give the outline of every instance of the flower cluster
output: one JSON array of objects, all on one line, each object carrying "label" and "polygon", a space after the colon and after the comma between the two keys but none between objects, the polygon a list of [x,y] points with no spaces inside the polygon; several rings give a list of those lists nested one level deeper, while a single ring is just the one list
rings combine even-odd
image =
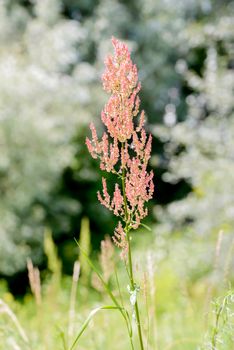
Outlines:
[{"label": "flower cluster", "polygon": [[[147,137],[144,127],[145,119],[144,110],[139,114],[139,109],[140,101],[138,94],[140,89],[140,84],[138,81],[138,74],[136,66],[132,62],[128,48],[125,44],[119,41],[115,38],[112,38],[112,43],[114,47],[114,56],[108,56],[105,62],[106,69],[102,77],[104,90],[111,93],[111,97],[105,106],[102,112],[102,120],[107,129],[99,142],[96,130],[92,123],[90,127],[92,135],[92,139],[86,139],[86,143],[89,151],[92,157],[100,159],[100,169],[116,174],[121,181],[121,187],[116,183],[112,199],[108,192],[106,180],[103,177],[103,193],[98,192],[98,199],[104,206],[112,211],[115,215],[120,217],[127,227],[135,229],[140,225],[141,220],[148,214],[144,204],[152,198],[154,188],[153,181],[153,172],[147,173],[147,166],[150,159],[152,136]],[[127,243],[125,238],[125,231],[120,221],[118,226],[115,230],[114,240],[115,244],[121,248],[124,256],[127,249]],[[139,120],[134,120],[139,116]]]}]

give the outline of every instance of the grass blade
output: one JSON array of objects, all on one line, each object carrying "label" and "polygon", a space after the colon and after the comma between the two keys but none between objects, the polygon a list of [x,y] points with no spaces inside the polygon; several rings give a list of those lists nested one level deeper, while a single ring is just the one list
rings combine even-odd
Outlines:
[{"label": "grass blade", "polygon": [[77,240],[75,238],[75,241],[83,255],[87,260],[88,263],[94,272],[96,273],[104,287],[108,295],[109,295],[115,306],[121,313],[126,323],[126,325],[128,332],[131,344],[131,348],[133,349],[132,338],[132,327],[131,322],[128,311],[120,305],[118,301],[111,291],[108,285],[104,280],[100,273],[91,260],[84,250],[82,248]]},{"label": "grass blade", "polygon": [[104,306],[98,307],[92,310],[87,318],[83,324],[74,341],[72,345],[69,350],[73,350],[81,336],[88,326],[90,321],[95,315],[97,313],[102,310],[117,310],[121,311],[121,308],[114,306],[106,305],[108,306]]}]

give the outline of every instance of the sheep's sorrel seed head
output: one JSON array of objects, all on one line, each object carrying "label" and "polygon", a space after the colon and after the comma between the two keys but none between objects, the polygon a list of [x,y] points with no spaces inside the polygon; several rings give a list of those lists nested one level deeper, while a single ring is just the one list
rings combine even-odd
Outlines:
[{"label": "sheep's sorrel seed head", "polygon": [[138,80],[137,66],[132,63],[128,46],[117,39],[112,37],[112,43],[114,47],[114,55],[109,55],[105,61],[106,68],[102,78],[104,90],[111,94],[111,95],[101,114],[102,121],[107,128],[99,142],[96,130],[93,124],[90,125],[92,135],[92,139],[86,139],[86,144],[90,153],[93,158],[100,159],[100,167],[102,170],[116,174],[120,180],[120,184],[116,183],[112,199],[108,192],[106,179],[102,179],[103,187],[103,193],[98,192],[98,199],[103,205],[112,211],[115,215],[120,217],[121,221],[125,224],[124,229],[121,222],[115,231],[115,237],[114,241],[126,254],[127,246],[127,242],[123,240],[125,232],[131,228],[135,229],[139,226],[141,221],[147,214],[147,209],[144,204],[152,197],[154,189],[153,180],[153,172],[147,172],[147,167],[151,152],[151,145],[152,139],[151,135],[147,137],[144,127],[145,118],[143,111],[139,114],[140,99],[138,95],[141,86]]}]

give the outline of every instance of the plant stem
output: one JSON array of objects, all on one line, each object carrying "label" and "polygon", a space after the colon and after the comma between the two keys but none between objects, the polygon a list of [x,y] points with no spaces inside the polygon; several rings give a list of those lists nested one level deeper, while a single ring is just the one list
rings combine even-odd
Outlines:
[{"label": "plant stem", "polygon": [[[125,231],[128,244],[128,251],[129,277],[131,289],[131,290],[135,290],[135,285],[133,269],[132,263],[131,242],[129,234],[129,226],[131,218],[129,216],[128,210],[126,193],[125,188],[125,175],[126,171],[124,167],[122,169],[122,187],[124,203],[125,213],[125,222],[126,224]],[[134,309],[136,317],[137,326],[140,345],[140,350],[144,350],[141,327],[140,317],[137,299],[134,305]],[[123,143],[122,145],[122,149],[124,147]]]},{"label": "plant stem", "polygon": [[[116,281],[119,293],[121,304],[122,308],[125,310],[124,304],[123,301],[122,294],[120,288],[118,276],[116,269],[115,268],[115,273]],[[134,350],[134,347],[132,337],[132,331],[129,327],[132,325],[130,323],[128,326],[128,322],[126,322],[129,336],[131,347],[132,350]],[[125,321],[127,321],[126,318]]]},{"label": "plant stem", "polygon": [[[134,274],[133,273],[132,263],[131,244],[129,234],[129,232],[127,232],[128,248],[128,259],[129,265],[130,279],[131,289],[134,290],[135,288]],[[138,333],[140,345],[141,350],[144,350],[141,327],[140,317],[138,305],[137,299],[136,301],[134,307],[136,318]]]}]

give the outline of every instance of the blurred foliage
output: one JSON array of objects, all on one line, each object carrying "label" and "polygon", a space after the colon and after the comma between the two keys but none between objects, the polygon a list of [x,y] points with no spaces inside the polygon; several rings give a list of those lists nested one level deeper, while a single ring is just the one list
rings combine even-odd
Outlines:
[{"label": "blurred foliage", "polygon": [[[95,86],[96,74],[93,68],[87,63],[82,62],[82,46],[86,39],[87,30],[81,26],[79,22],[66,19],[60,13],[61,7],[58,1],[37,1],[30,11],[18,2],[10,1],[0,1],[0,63],[1,81],[0,85],[1,151],[0,161],[1,195],[0,215],[1,219],[0,232],[1,239],[0,252],[0,274],[10,275],[25,268],[26,258],[29,254],[38,265],[42,260],[43,232],[46,223],[59,228],[60,232],[71,232],[71,219],[77,217],[80,211],[79,198],[74,199],[59,191],[61,184],[61,175],[66,166],[71,164],[76,147],[71,140],[78,133],[83,124],[89,122],[90,111],[88,106],[91,99],[95,101]],[[92,81],[92,89],[88,88]]]},{"label": "blurred foliage", "polygon": [[[81,216],[89,217],[92,232],[97,233],[102,237],[113,229],[111,215],[97,203],[96,194],[100,181],[99,169],[87,155],[84,143],[88,123],[92,120],[100,126],[100,112],[106,100],[101,86],[100,77],[104,68],[103,61],[106,54],[112,50],[110,40],[112,34],[127,41],[133,53],[133,58],[138,67],[142,88],[142,105],[148,117],[148,130],[155,135],[151,165],[155,170],[156,187],[155,200],[158,204],[169,204],[166,208],[156,207],[155,212],[164,232],[176,229],[182,224],[191,223],[194,232],[209,233],[221,229],[232,232],[233,222],[233,197],[230,190],[233,186],[233,119],[232,110],[233,64],[233,34],[231,28],[233,20],[233,1],[159,0],[126,0],[36,0],[32,1],[2,0],[0,4],[0,136],[1,141],[0,164],[0,190],[1,194],[0,215],[0,275],[10,276],[25,270],[27,257],[31,257],[35,264],[41,264],[45,259],[43,252],[43,235],[45,227],[50,227],[59,246],[59,251],[69,263],[76,258],[76,251],[71,249],[67,242],[79,231]],[[97,246],[99,238],[93,235],[93,247]]]}]

